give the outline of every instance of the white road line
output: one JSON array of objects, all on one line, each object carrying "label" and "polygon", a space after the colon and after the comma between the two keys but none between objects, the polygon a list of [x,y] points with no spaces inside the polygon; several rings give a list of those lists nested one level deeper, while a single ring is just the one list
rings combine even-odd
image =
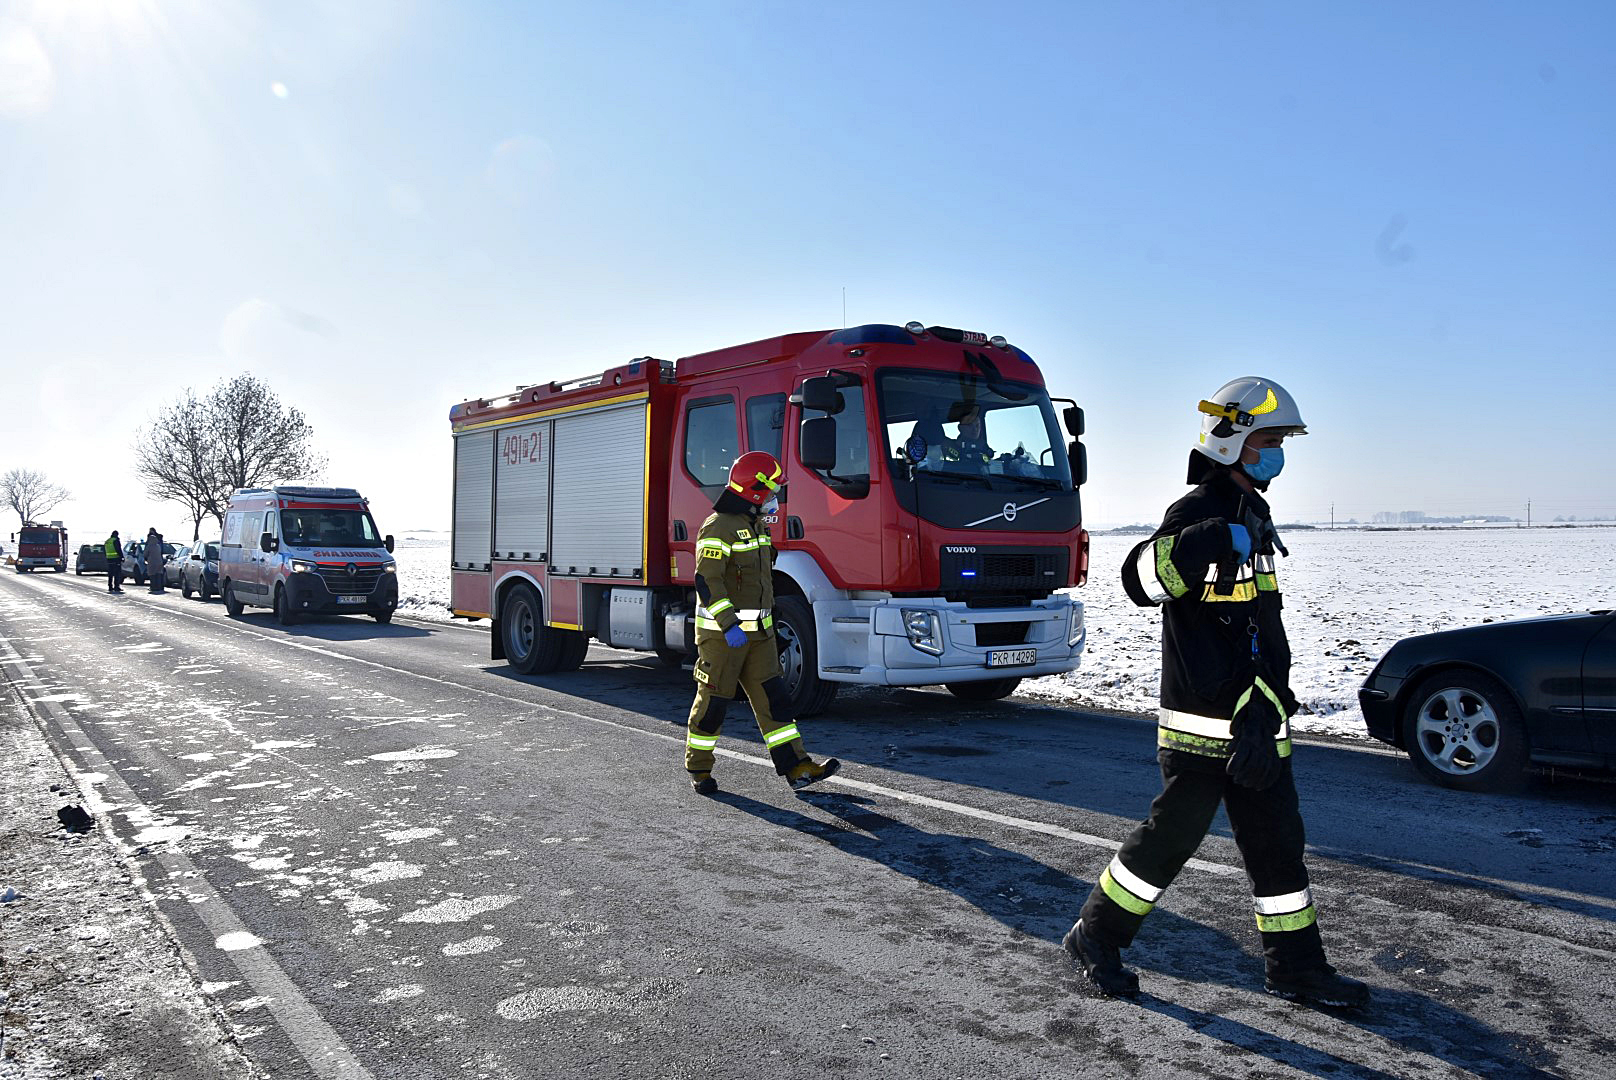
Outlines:
[{"label": "white road line", "polygon": [[[198,616],[165,608],[173,614],[227,627],[262,640],[295,648],[336,659],[343,660],[493,698],[507,705],[518,703],[560,715],[684,745],[685,735],[674,736],[599,717],[595,717],[546,704],[526,701],[488,690],[354,656],[280,635],[265,634],[231,621]],[[1121,842],[1069,829],[1052,823],[1002,814],[960,803],[931,797],[837,775],[825,782],[908,803],[931,808],[1032,833],[1050,836],[1114,852],[1120,848]],[[1218,876],[1243,876],[1244,871],[1237,867],[1205,860],[1191,859],[1187,867]],[[716,748],[716,754],[774,769],[771,759],[725,748]]]},{"label": "white road line", "polygon": [[[227,955],[258,997],[265,998],[267,1008],[313,1072],[320,1080],[375,1080],[312,1005],[263,945],[227,951]],[[87,803],[110,796],[127,815],[131,810],[157,817],[139,798],[61,704],[53,701],[32,701],[13,684],[11,688],[25,712],[44,711],[72,744],[73,751],[83,759],[84,770],[64,762]],[[165,848],[154,855],[171,879],[184,881],[186,890],[202,899],[190,905],[217,942],[229,935],[247,935],[237,941],[255,937],[190,859],[181,851]],[[109,828],[109,833],[141,891],[177,946],[187,953],[191,969],[200,969],[156,900],[127,842]],[[82,777],[85,770],[104,776],[100,790]],[[33,672],[14,652],[9,659],[34,680]]]}]

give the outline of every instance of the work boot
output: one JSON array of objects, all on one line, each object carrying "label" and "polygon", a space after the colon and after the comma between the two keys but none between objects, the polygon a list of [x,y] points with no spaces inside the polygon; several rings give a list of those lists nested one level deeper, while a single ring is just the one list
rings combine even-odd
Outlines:
[{"label": "work boot", "polygon": [[690,773],[692,786],[696,793],[703,795],[710,795],[716,793],[718,787],[710,772]]},{"label": "work boot", "polygon": [[1282,976],[1270,973],[1265,979],[1265,989],[1268,993],[1302,1004],[1349,1008],[1359,1008],[1368,1004],[1370,996],[1368,987],[1365,983],[1339,974],[1327,964],[1292,975]]},{"label": "work boot", "polygon": [[1064,937],[1062,944],[1066,952],[1077,962],[1093,985],[1108,997],[1134,997],[1140,992],[1137,974],[1123,966],[1118,948],[1101,942],[1089,936],[1080,918]]},{"label": "work boot", "polygon": [[788,770],[786,778],[793,789],[800,789],[833,775],[840,769],[839,759],[829,758],[822,763],[816,763],[810,758],[806,758]]}]

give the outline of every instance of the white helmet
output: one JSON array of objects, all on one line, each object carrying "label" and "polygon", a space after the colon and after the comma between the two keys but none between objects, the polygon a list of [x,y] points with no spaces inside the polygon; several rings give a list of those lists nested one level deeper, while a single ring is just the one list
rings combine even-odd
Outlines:
[{"label": "white helmet", "polygon": [[1291,395],[1275,381],[1255,376],[1245,376],[1226,383],[1208,400],[1201,401],[1197,407],[1202,415],[1201,431],[1193,449],[1212,461],[1231,466],[1238,464],[1245,439],[1255,430],[1283,429],[1284,433],[1294,435],[1306,434],[1306,425]]}]

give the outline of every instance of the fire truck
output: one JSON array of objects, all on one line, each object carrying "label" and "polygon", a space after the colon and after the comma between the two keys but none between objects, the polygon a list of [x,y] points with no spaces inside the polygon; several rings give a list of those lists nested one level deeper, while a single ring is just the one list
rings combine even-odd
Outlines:
[{"label": "fire truck", "polygon": [[1082,604],[1064,591],[1087,580],[1089,538],[1081,523],[1080,488],[1086,478],[1083,411],[1074,400],[1050,397],[1034,359],[1001,337],[912,322],[790,334],[669,361],[643,357],[584,378],[522,386],[509,395],[463,401],[449,411],[455,451],[450,611],[457,617],[492,620],[491,655],[527,675],[576,669],[592,639],[615,648],[652,651],[672,666],[694,653],[695,541],[737,455],[760,448],[782,460],[787,478],[777,514],[766,517],[775,548],[775,627],[793,711],[808,716],[827,707],[840,685],[945,686],[960,698],[985,701],[1007,697],[1023,678],[1075,670],[1086,635]]},{"label": "fire truck", "polygon": [[29,572],[42,567],[65,573],[67,567],[67,554],[69,550],[68,534],[62,522],[57,520],[48,525],[24,521],[19,533],[12,535],[18,546],[15,564],[17,573]]}]

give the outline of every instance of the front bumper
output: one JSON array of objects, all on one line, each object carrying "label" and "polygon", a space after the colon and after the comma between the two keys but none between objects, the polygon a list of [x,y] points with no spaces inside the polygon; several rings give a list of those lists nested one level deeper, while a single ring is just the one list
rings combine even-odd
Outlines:
[{"label": "front bumper", "polygon": [[294,611],[313,613],[366,613],[389,612],[396,608],[398,595],[396,573],[383,573],[370,592],[334,592],[318,573],[293,573],[286,576],[285,582],[289,603]]},{"label": "front bumper", "polygon": [[1401,727],[1397,713],[1397,699],[1404,680],[1394,676],[1388,676],[1377,671],[1372,673],[1358,692],[1359,703],[1370,737],[1394,746],[1402,747]]},{"label": "front bumper", "polygon": [[[814,606],[819,655],[819,676],[829,681],[896,686],[918,686],[1059,674],[1078,668],[1087,637],[1082,603],[1058,594],[1021,608],[973,608],[936,598],[901,598],[818,601]],[[926,650],[915,646],[906,627],[906,619],[920,611],[935,616],[938,633]],[[1034,662],[1009,666],[987,666],[992,652],[1033,651]]]}]

